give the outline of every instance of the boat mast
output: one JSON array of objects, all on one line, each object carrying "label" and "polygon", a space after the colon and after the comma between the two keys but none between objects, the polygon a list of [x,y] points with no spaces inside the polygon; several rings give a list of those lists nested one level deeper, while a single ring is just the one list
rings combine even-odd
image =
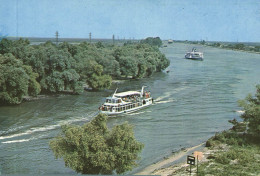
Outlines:
[{"label": "boat mast", "polygon": [[148,86],[142,86],[141,95],[142,98],[144,93],[144,88]]},{"label": "boat mast", "polygon": [[116,93],[118,88],[117,87],[112,97],[114,98],[114,96]]}]

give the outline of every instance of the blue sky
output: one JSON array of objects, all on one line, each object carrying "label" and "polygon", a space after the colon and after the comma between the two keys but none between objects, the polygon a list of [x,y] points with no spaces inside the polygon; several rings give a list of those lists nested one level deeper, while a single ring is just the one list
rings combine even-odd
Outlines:
[{"label": "blue sky", "polygon": [[131,38],[140,39],[148,37],[155,37],[159,36],[163,39],[190,40],[224,41],[255,42],[260,42],[260,0],[0,0],[0,34],[9,36],[28,37],[54,37],[56,31],[59,31],[60,37],[69,38],[88,38],[91,31],[93,38],[112,38],[113,33],[117,39],[118,37],[127,39]]}]

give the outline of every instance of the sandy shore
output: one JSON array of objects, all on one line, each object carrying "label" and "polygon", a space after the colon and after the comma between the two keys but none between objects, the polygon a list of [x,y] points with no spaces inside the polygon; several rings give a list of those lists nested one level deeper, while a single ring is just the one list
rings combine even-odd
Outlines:
[{"label": "sandy shore", "polygon": [[189,148],[186,149],[174,154],[166,159],[162,161],[160,161],[147,167],[140,172],[139,172],[134,175],[159,175],[166,176],[172,174],[174,171],[188,166],[186,163],[186,159],[187,155],[191,155],[194,151],[200,151],[205,150],[205,143],[202,143],[202,144]]}]

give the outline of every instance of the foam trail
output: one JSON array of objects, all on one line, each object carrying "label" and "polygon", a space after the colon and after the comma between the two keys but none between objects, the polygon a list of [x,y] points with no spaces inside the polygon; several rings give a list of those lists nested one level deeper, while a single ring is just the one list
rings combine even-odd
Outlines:
[{"label": "foam trail", "polygon": [[170,100],[160,101],[156,101],[155,104],[161,104],[173,102],[175,101],[172,99],[168,99]]},{"label": "foam trail", "polygon": [[41,132],[51,130],[61,126],[62,125],[56,124],[58,125],[53,125],[45,127],[33,128],[30,129],[22,133],[15,134],[7,136],[0,136],[0,139],[8,139],[21,136],[31,134],[37,132]]},{"label": "foam trail", "polygon": [[242,110],[240,110],[235,111],[239,114],[244,114],[246,112]]},{"label": "foam trail", "polygon": [[[173,90],[174,92],[175,93],[176,93],[183,90],[187,89],[189,87],[185,86],[187,87],[183,87],[177,88]],[[185,82],[184,81],[184,83],[185,83]]]},{"label": "foam trail", "polygon": [[38,139],[42,137],[47,136],[46,134],[44,135],[40,135],[37,137],[33,137],[26,139],[13,140],[1,142],[2,143],[4,144],[17,143],[27,142],[33,140]]},{"label": "foam trail", "polygon": [[1,142],[5,144],[13,143],[17,143],[30,141],[31,139],[29,139],[31,138],[27,139],[16,140]]},{"label": "foam trail", "polygon": [[141,112],[132,113],[128,113],[126,114],[130,116],[142,114],[146,112],[147,111],[143,111]]},{"label": "foam trail", "polygon": [[171,97],[172,93],[170,92],[165,93],[163,96],[161,96],[154,100],[157,101],[158,101]]},{"label": "foam trail", "polygon": [[[47,126],[35,128],[32,128],[24,132],[20,133],[7,136],[0,136],[0,140],[13,138],[22,136],[27,135],[38,132],[42,132],[52,130],[57,128],[64,124],[69,124],[75,122],[85,121],[89,119],[85,117],[75,118],[75,117],[72,119],[59,121],[58,124]],[[96,116],[97,112],[93,112],[95,113],[92,113],[90,117]]]},{"label": "foam trail", "polygon": [[164,99],[172,97],[173,94],[186,89],[189,87],[181,87],[179,88],[174,89],[170,92],[168,92],[164,93],[164,95],[159,97],[156,99],[154,100],[156,101],[160,101]]}]

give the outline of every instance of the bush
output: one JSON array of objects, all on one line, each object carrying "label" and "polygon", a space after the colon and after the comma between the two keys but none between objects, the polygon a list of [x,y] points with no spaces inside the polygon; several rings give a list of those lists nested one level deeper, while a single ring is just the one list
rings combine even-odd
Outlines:
[{"label": "bush", "polygon": [[249,94],[246,98],[247,99],[239,101],[241,108],[242,106],[245,112],[241,115],[241,117],[245,123],[248,123],[248,133],[255,137],[259,138],[260,140],[260,85],[257,85],[256,88],[257,88],[256,93],[254,97],[253,96]]},{"label": "bush", "polygon": [[107,127],[107,116],[102,114],[98,114],[91,122],[84,125],[82,127],[78,126],[66,125],[62,127],[62,134],[50,141],[50,147],[54,153],[57,158],[63,158],[66,166],[71,168],[79,173],[86,174],[113,174],[113,172],[120,174],[132,170],[133,167],[137,165],[135,161],[138,159],[138,154],[142,151],[143,145],[135,139],[133,131],[133,127],[127,123],[120,125],[115,126],[111,131]]}]

